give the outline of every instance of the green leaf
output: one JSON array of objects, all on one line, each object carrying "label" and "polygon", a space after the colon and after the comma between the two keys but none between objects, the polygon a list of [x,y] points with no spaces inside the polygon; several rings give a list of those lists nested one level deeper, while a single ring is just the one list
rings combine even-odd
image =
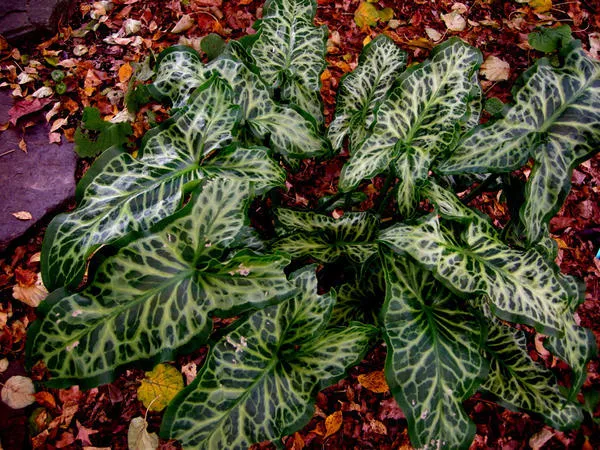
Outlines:
[{"label": "green leaf", "polygon": [[384,35],[379,35],[362,50],[357,68],[351,73],[342,78],[337,96],[335,117],[329,126],[328,135],[334,149],[341,150],[345,135],[349,138],[350,148],[354,148],[364,140],[375,118],[375,111],[382,101],[406,64],[407,57],[405,52],[395,45],[391,39]]},{"label": "green leaf", "polygon": [[469,448],[475,433],[475,427],[462,407],[462,402],[475,392],[487,373],[487,365],[480,352],[483,337],[478,319],[462,303],[455,295],[438,283],[430,272],[421,268],[406,258],[384,250],[382,254],[387,286],[386,298],[383,310],[384,334],[388,348],[386,364],[386,378],[391,390],[406,416],[412,445],[419,448],[455,449]]},{"label": "green leaf", "polygon": [[216,58],[225,50],[226,44],[222,37],[215,33],[210,33],[202,38],[200,42],[200,46],[202,50],[207,56],[209,61]]},{"label": "green leaf", "polygon": [[185,105],[190,97],[191,93],[209,78],[203,70],[203,64],[197,52],[190,47],[182,46],[173,46],[164,51],[158,56],[157,61],[156,76],[154,82],[147,87],[153,97],[162,102],[169,101],[173,107],[177,108]]},{"label": "green leaf", "polygon": [[487,112],[493,117],[497,117],[501,116],[504,110],[505,105],[499,98],[495,97],[491,97],[486,100],[484,108],[486,112]]},{"label": "green leaf", "polygon": [[566,47],[572,39],[570,26],[566,25],[562,25],[555,28],[548,28],[542,27],[528,35],[528,43],[536,50],[547,53],[553,52],[561,47]]},{"label": "green leaf", "polygon": [[568,429],[578,427],[583,419],[581,405],[577,405],[562,397],[550,371],[532,361],[527,354],[526,339],[523,333],[497,323],[490,322],[488,338],[486,346],[491,362],[488,378],[481,386],[482,390],[492,394],[500,400],[502,404],[512,409],[517,408],[542,415],[547,423],[558,429]]},{"label": "green leaf", "polygon": [[491,226],[484,219],[474,216],[459,236],[453,236],[449,229],[444,228],[436,215],[429,215],[414,225],[395,225],[380,233],[379,241],[388,245],[399,253],[406,253],[428,269],[434,271],[436,277],[458,292],[465,294],[485,294],[489,296],[494,314],[504,320],[528,324],[547,334],[560,335],[564,333],[565,315],[568,311],[571,294],[563,285],[556,266],[547,261],[545,255],[535,248],[524,251],[511,249],[498,238]]},{"label": "green leaf", "polygon": [[[313,411],[312,400],[317,391],[335,382],[344,376],[346,370],[361,359],[376,331],[374,327],[356,324],[344,329],[325,329],[334,300],[331,294],[316,296],[317,285],[313,266],[296,273],[292,278],[300,292],[294,298],[252,314],[227,333],[212,349],[201,371],[192,384],[178,396],[168,409],[163,420],[161,436],[179,439],[185,447],[210,448],[246,449],[253,443],[280,438],[297,430],[309,421]],[[191,410],[195,419],[188,419]]]},{"label": "green leaf", "polygon": [[[143,231],[176,211],[181,203],[184,187],[189,183],[198,181],[215,172],[225,173],[227,156],[234,157],[227,152],[211,166],[211,159],[217,151],[232,142],[234,130],[239,120],[239,109],[231,103],[231,89],[223,82],[214,77],[196,91],[189,105],[171,120],[146,135],[138,161],[120,150],[107,151],[89,170],[78,186],[78,207],[74,212],[57,216],[48,227],[42,250],[42,272],[45,285],[51,290],[64,286],[77,287],[83,275],[88,257],[101,245],[115,242],[133,232]],[[282,177],[271,161],[255,162],[244,172],[248,181],[258,181],[262,190],[267,184],[265,174],[273,174],[272,186],[281,183]],[[242,169],[238,164],[231,175],[239,177]],[[257,165],[269,172],[257,173]]]},{"label": "green leaf", "polygon": [[76,383],[87,387],[109,382],[115,369],[133,361],[151,359],[156,362],[172,359],[179,348],[192,342],[199,345],[205,342],[212,328],[211,315],[232,316],[250,308],[258,307],[289,296],[294,292],[283,271],[290,259],[277,255],[259,256],[247,250],[239,251],[230,256],[227,249],[233,246],[247,219],[246,214],[251,192],[249,183],[224,179],[217,179],[205,183],[190,203],[158,232],[130,243],[100,265],[91,284],[79,293],[70,294],[62,289],[53,292],[38,310],[45,318],[37,322],[28,340],[28,356],[30,363],[42,358],[53,377],[50,383],[56,387]]},{"label": "green leaf", "polygon": [[382,269],[379,264],[375,264],[369,260],[366,265],[368,265],[364,274],[357,274],[354,279],[341,285],[337,290],[337,300],[334,306],[330,322],[331,325],[344,326],[354,321],[375,324],[380,323],[378,318],[385,294],[385,282]]},{"label": "green leaf", "polygon": [[321,83],[320,76],[326,66],[325,56],[328,31],[326,26],[316,27],[312,23],[316,13],[316,0],[271,0],[266,2],[263,12],[263,19],[254,26],[259,36],[252,46],[250,51],[260,69],[260,74],[268,86],[272,86],[279,89],[282,100],[296,105],[310,114],[320,123],[323,121],[322,107],[319,95]]},{"label": "green leaf", "polygon": [[536,161],[526,189],[526,201],[520,212],[521,219],[525,227],[528,241],[535,244],[546,233],[549,220],[560,208],[570,188],[570,181],[573,167],[598,151],[600,144],[600,62],[588,58],[574,42],[569,49],[562,68],[553,67],[547,59],[542,59],[522,77],[521,88],[514,93],[515,104],[502,119],[478,128],[464,138],[450,157],[438,165],[437,171],[444,174],[494,172],[508,172],[522,166],[531,158]]},{"label": "green leaf", "polygon": [[[377,111],[375,124],[371,135],[359,146],[341,172],[340,189],[345,192],[354,189],[362,179],[371,178],[391,167],[400,179],[398,199],[400,209],[405,213],[412,208],[415,197],[415,188],[422,184],[428,169],[434,159],[453,144],[461,124],[471,113],[471,104],[479,91],[476,81],[476,70],[482,61],[481,53],[458,39],[452,39],[435,48],[429,60],[406,71],[397,82],[397,86]],[[409,151],[410,156],[401,156]]]},{"label": "green leaf", "polygon": [[83,158],[94,157],[111,147],[125,145],[128,141],[130,136],[133,132],[131,125],[125,122],[116,123],[112,123],[102,120],[99,109],[92,107],[86,107],[83,112],[81,127],[78,127],[74,136],[76,153]]},{"label": "green leaf", "polygon": [[243,123],[251,136],[281,154],[293,157],[307,158],[322,155],[328,151],[328,145],[320,135],[314,122],[289,106],[279,105],[272,99],[269,89],[255,72],[237,59],[238,46],[231,45],[220,57],[204,67],[197,52],[185,47],[180,46],[164,51],[157,70],[157,79],[153,85],[155,91],[160,89],[161,95],[154,95],[163,101],[170,101],[175,106],[183,106],[188,100],[192,92],[209,73],[215,71],[233,87],[232,102],[240,106]]},{"label": "green leaf", "polygon": [[274,242],[273,248],[288,254],[293,258],[298,258],[310,256],[319,261],[326,263],[333,262],[343,255],[347,255],[350,259],[360,263],[365,261],[377,252],[377,245],[375,241],[378,230],[378,219],[373,215],[366,213],[345,213],[341,218],[337,219],[324,215],[281,208],[276,210],[275,214],[278,225],[278,232],[281,237]]},{"label": "green leaf", "polygon": [[233,86],[235,103],[240,105],[244,123],[254,137],[266,142],[275,152],[288,156],[300,158],[308,158],[322,155],[328,151],[328,145],[321,136],[314,121],[289,106],[279,105],[271,99],[269,90],[257,74],[242,63],[225,56],[207,67],[215,70]]}]

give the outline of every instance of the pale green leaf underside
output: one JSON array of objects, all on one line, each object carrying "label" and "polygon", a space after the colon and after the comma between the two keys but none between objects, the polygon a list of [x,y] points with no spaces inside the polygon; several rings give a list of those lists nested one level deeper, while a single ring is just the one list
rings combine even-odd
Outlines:
[{"label": "pale green leaf underside", "polygon": [[328,135],[335,150],[341,150],[345,135],[349,138],[350,148],[354,148],[364,140],[374,120],[374,112],[386,95],[394,82],[400,75],[402,70],[406,64],[407,56],[391,39],[384,35],[379,35],[363,49],[356,69],[341,80],[337,96],[335,117],[329,126]]},{"label": "pale green leaf underside", "polygon": [[[111,243],[133,231],[142,231],[175,212],[181,203],[183,188],[187,183],[214,174],[228,175],[257,182],[259,191],[281,184],[284,179],[282,171],[264,150],[256,149],[244,149],[229,150],[220,155],[216,153],[234,140],[232,132],[239,120],[239,108],[231,103],[231,89],[222,81],[214,77],[196,91],[190,103],[173,119],[146,136],[138,161],[124,152],[109,151],[100,158],[89,171],[79,206],[73,213],[57,216],[50,225],[45,240],[42,255],[42,271],[45,283],[51,290],[63,286],[76,287],[82,277],[87,258],[99,245]],[[250,154],[262,158],[244,167]]]},{"label": "pale green leaf underside", "polygon": [[[377,111],[375,124],[371,134],[358,147],[342,170],[340,181],[340,190],[347,191],[354,189],[362,179],[370,178],[382,172],[404,151],[411,148],[415,150],[414,155],[422,155],[431,160],[454,143],[457,131],[465,117],[470,113],[470,105],[478,86],[474,74],[482,59],[479,51],[457,39],[452,39],[435,49],[430,60],[405,72],[398,81],[398,85]],[[395,167],[401,183],[406,182],[413,187],[417,182],[411,172]],[[429,166],[428,162],[416,166]],[[416,174],[421,176],[424,171],[420,171]]]},{"label": "pale green leaf underside", "polygon": [[315,275],[312,266],[295,275],[295,281],[300,291],[296,297],[252,314],[214,346],[196,380],[176,398],[167,411],[161,429],[162,436],[179,439],[185,447],[205,449],[221,448],[246,450],[253,443],[279,438],[301,427],[309,420],[313,410],[312,399],[316,391],[342,377],[348,367],[360,359],[375,331],[373,327],[356,325],[343,329],[324,330],[334,299],[329,295],[317,296]]},{"label": "pale green leaf underside", "polygon": [[250,51],[260,69],[260,74],[268,85],[279,89],[283,100],[295,104],[312,115],[320,123],[323,119],[319,97],[320,85],[320,75],[326,66],[325,55],[326,50],[325,43],[328,33],[327,27],[317,27],[312,24],[317,7],[313,0],[272,0],[265,5],[263,18],[257,28],[259,36]]},{"label": "pale green leaf underside", "polygon": [[525,252],[512,249],[498,239],[491,227],[484,219],[474,217],[463,232],[458,242],[441,224],[437,216],[430,215],[415,225],[396,225],[382,232],[378,240],[390,246],[397,252],[406,253],[427,268],[434,271],[436,277],[448,284],[452,289],[465,294],[485,294],[489,296],[494,313],[503,320],[529,324],[548,334],[562,335],[564,327],[564,317],[567,312],[571,296],[562,284],[554,266],[549,264],[544,255],[534,248]]},{"label": "pale green leaf underside", "polygon": [[422,269],[405,257],[401,257],[385,249],[382,253],[386,275],[387,293],[383,311],[384,333],[388,347],[386,366],[386,377],[391,389],[407,418],[412,445],[418,448],[445,449],[469,448],[475,433],[475,427],[462,407],[462,402],[476,390],[485,376],[487,365],[480,352],[482,338],[478,319],[461,304],[461,300],[440,284],[431,273]]},{"label": "pale green leaf underside", "polygon": [[31,359],[43,358],[53,377],[52,382],[59,385],[78,380],[89,386],[110,381],[114,368],[141,359],[163,360],[172,358],[176,350],[192,340],[205,340],[212,329],[211,314],[232,315],[251,307],[261,306],[292,294],[293,286],[287,281],[283,270],[290,260],[277,255],[259,256],[244,250],[223,261],[223,252],[233,244],[245,225],[250,189],[248,182],[222,179],[206,182],[201,192],[194,196],[184,215],[153,235],[131,242],[99,267],[91,284],[79,293],[70,295],[63,290],[56,291],[46,303],[44,318],[30,339]]},{"label": "pale green leaf underside", "polygon": [[306,212],[280,208],[275,213],[278,225],[277,230],[282,237],[274,241],[273,248],[286,253],[295,258],[310,256],[321,262],[330,263],[345,255],[358,262],[363,262],[377,252],[377,245],[374,241],[378,230],[378,219],[374,216],[367,213],[347,213],[338,219],[312,212]]},{"label": "pale green leaf underside", "polygon": [[572,168],[579,162],[597,152],[600,144],[600,62],[588,58],[580,48],[574,47],[567,56],[563,68],[552,67],[544,58],[525,74],[523,87],[515,94],[515,104],[502,119],[476,130],[464,138],[449,159],[437,166],[440,173],[450,174],[470,172],[507,172],[522,166],[530,157],[535,160],[534,170],[527,189],[526,202],[520,213],[530,242],[537,242],[547,230],[547,222],[559,210],[569,190]]},{"label": "pale green leaf underside", "polygon": [[507,406],[541,414],[550,425],[559,429],[564,429],[577,427],[583,419],[581,407],[562,397],[550,371],[532,361],[527,354],[526,339],[523,333],[500,324],[490,322],[488,341],[486,345],[491,361],[488,379],[481,385],[481,389],[490,393],[498,398]]}]

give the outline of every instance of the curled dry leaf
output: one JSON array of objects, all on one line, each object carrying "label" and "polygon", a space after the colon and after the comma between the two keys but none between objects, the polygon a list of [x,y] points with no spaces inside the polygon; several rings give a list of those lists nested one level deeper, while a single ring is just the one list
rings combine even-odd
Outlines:
[{"label": "curled dry leaf", "polygon": [[184,14],[181,18],[176,24],[172,30],[170,31],[173,33],[178,34],[184,32],[188,30],[193,26],[195,22],[193,18],[188,14]]},{"label": "curled dry leaf", "polygon": [[362,374],[358,376],[358,380],[361,385],[367,389],[373,392],[378,393],[384,393],[389,391],[389,387],[386,381],[384,371],[376,371],[368,374]]},{"label": "curled dry leaf", "polygon": [[36,280],[33,284],[25,284],[19,283],[13,287],[13,298],[21,301],[29,306],[34,307],[39,306],[40,302],[46,298],[48,294],[48,292],[44,285],[40,274],[38,272]]},{"label": "curled dry leaf", "polygon": [[495,56],[489,55],[485,60],[480,69],[480,73],[489,81],[504,81],[508,79],[510,74],[510,64]]},{"label": "curled dry leaf", "polygon": [[141,417],[137,417],[131,420],[127,437],[129,450],[153,450],[158,448],[159,443],[158,436],[154,433],[148,433],[147,428],[147,422]]},{"label": "curled dry leaf", "polygon": [[343,422],[343,415],[342,411],[335,411],[334,413],[326,417],[325,423],[326,433],[324,437],[325,439],[330,436],[336,433],[340,428]]},{"label": "curled dry leaf", "polygon": [[2,401],[10,407],[16,409],[24,408],[35,402],[35,395],[34,397],[35,389],[32,381],[29,377],[18,376],[13,376],[8,379],[2,388],[1,395]]}]

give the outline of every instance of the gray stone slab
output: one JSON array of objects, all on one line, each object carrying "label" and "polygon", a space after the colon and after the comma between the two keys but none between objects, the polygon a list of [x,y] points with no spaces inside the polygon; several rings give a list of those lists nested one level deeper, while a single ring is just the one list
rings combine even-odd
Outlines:
[{"label": "gray stone slab", "polygon": [[[63,205],[73,197],[75,192],[75,174],[77,158],[72,145],[63,138],[62,144],[49,144],[48,139],[49,128],[42,116],[39,123],[32,127],[26,129],[24,137],[29,152],[25,153],[17,147],[23,133],[12,128],[0,133],[0,185],[0,250],[4,249],[15,239],[21,236],[47,215]],[[32,220],[20,220],[11,213],[26,211],[32,214]],[[6,107],[2,101],[3,93],[0,97],[0,117],[3,117],[3,111]]]},{"label": "gray stone slab", "polygon": [[11,44],[18,46],[28,43],[23,40],[28,37],[54,32],[57,30],[58,24],[67,20],[74,8],[75,2],[72,0],[0,0],[0,34],[6,38]]}]

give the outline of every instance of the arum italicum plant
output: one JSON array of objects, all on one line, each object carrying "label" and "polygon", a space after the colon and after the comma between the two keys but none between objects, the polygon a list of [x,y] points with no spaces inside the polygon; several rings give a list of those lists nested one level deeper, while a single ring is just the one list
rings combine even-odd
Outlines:
[{"label": "arum italicum plant", "polygon": [[[53,219],[43,243],[42,268],[44,283],[53,291],[44,303],[28,341],[28,364],[43,360],[51,374],[48,386],[62,387],[77,384],[87,388],[110,382],[121,367],[136,363],[148,367],[209,343],[211,350],[196,378],[166,409],[161,436],[178,439],[187,448],[244,448],[267,439],[276,442],[304,426],[312,416],[315,393],[341,379],[382,337],[387,345],[386,380],[406,417],[411,441],[415,448],[468,448],[476,431],[462,403],[479,390],[507,407],[537,414],[558,430],[576,427],[582,422],[582,407],[576,400],[596,348],[592,332],[577,325],[573,315],[582,298],[576,280],[562,274],[554,262],[557,248],[548,233],[548,223],[566,197],[573,167],[600,149],[600,63],[587,57],[576,40],[563,48],[557,58],[538,60],[514,85],[514,101],[500,118],[479,126],[483,95],[476,75],[483,58],[478,50],[455,38],[435,47],[427,61],[406,68],[407,54],[383,35],[365,46],[357,68],[340,82],[335,119],[326,130],[319,93],[327,30],[313,25],[317,4],[310,0],[268,0],[255,35],[228,44],[220,55],[206,64],[193,49],[177,46],[165,51],[157,61],[155,80],[147,89],[156,98],[172,105],[172,118],[147,134],[136,158],[117,148],[102,153],[77,187],[78,209]],[[249,224],[250,203],[285,185],[286,169],[302,158],[327,157],[347,144],[351,156],[342,170],[339,187],[346,199],[343,217],[278,207],[271,210],[276,236],[261,235]],[[494,227],[488,217],[462,203],[456,194],[483,173],[498,178],[529,163],[534,164],[508,233]],[[562,391],[547,368],[531,360],[526,349],[526,335],[519,323],[546,335],[545,346],[572,369],[572,384]],[[393,194],[379,211],[359,211],[350,201],[364,179],[385,173]],[[232,326],[211,339],[212,317],[238,317]],[[334,289],[318,294],[315,262]],[[293,260],[297,271],[285,272]],[[87,285],[79,287],[87,269]]]}]

